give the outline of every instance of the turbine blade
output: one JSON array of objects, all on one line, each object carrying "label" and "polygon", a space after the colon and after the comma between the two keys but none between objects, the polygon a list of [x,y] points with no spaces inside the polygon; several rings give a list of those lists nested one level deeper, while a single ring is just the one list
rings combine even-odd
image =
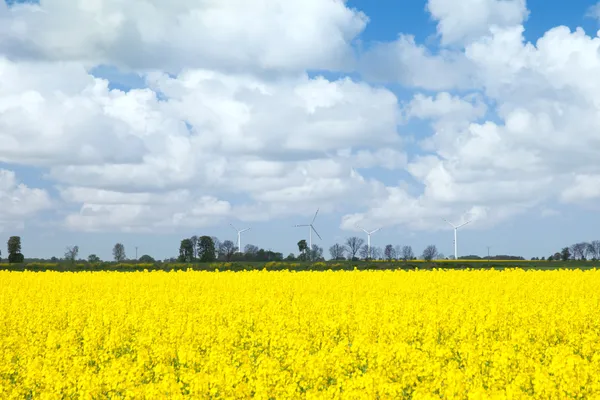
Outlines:
[{"label": "turbine blade", "polygon": [[315,226],[310,225],[312,229],[319,238],[320,239],[322,240],[321,236],[319,234],[314,227]]},{"label": "turbine blade", "polygon": [[442,218],[443,220],[454,228],[455,228],[457,227],[444,218]]},{"label": "turbine blade", "polygon": [[310,226],[312,225],[306,224],[297,224],[299,225],[294,225],[294,227],[303,227]]},{"label": "turbine blade", "polygon": [[471,222],[470,220],[456,227],[457,228],[461,227]]},{"label": "turbine blade", "polygon": [[316,218],[319,211],[319,210],[318,208],[311,223],[311,225],[313,224]]},{"label": "turbine blade", "polygon": [[243,232],[250,230],[252,228],[246,228],[242,230],[241,229],[240,233]]},{"label": "turbine blade", "polygon": [[378,228],[374,230],[369,233],[372,234],[380,230],[382,228]]},{"label": "turbine blade", "polygon": [[232,225],[234,224],[230,224],[231,227],[237,232],[238,232],[237,228],[234,228],[236,227]]},{"label": "turbine blade", "polygon": [[369,232],[360,226],[358,225],[356,225],[357,228],[368,234],[369,234]]}]

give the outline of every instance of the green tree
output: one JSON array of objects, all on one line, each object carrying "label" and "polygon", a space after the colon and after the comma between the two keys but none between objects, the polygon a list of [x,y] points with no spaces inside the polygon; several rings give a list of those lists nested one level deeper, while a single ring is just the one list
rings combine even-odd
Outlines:
[{"label": "green tree", "polygon": [[143,255],[139,258],[139,262],[142,263],[154,263],[156,262],[154,258],[146,254],[147,255]]},{"label": "green tree", "polygon": [[212,237],[208,236],[200,236],[198,244],[198,255],[200,262],[212,262],[216,260],[216,253],[215,242]]},{"label": "green tree", "polygon": [[78,246],[70,246],[66,248],[65,254],[64,256],[65,260],[69,261],[73,264],[75,263],[79,250]]},{"label": "green tree", "polygon": [[194,258],[194,247],[193,243],[191,239],[183,239],[180,244],[179,254],[178,261],[181,262],[192,262]]},{"label": "green tree", "polygon": [[21,238],[18,236],[11,236],[7,242],[8,258],[9,263],[24,263],[24,257],[21,251]]},{"label": "green tree", "polygon": [[297,243],[299,251],[301,254],[300,258],[301,257],[305,262],[306,258],[306,251],[308,248],[307,242],[304,238]]},{"label": "green tree", "polygon": [[88,262],[93,263],[97,263],[101,261],[101,260],[98,256],[94,254],[90,254],[88,257]]},{"label": "green tree", "polygon": [[117,243],[113,248],[113,249],[112,253],[115,261],[117,262],[121,262],[125,260],[126,259],[125,248],[123,244],[119,243]]},{"label": "green tree", "polygon": [[566,248],[563,248],[560,254],[562,262],[563,261],[567,261],[570,259],[571,255],[570,249],[568,247],[564,247]]}]

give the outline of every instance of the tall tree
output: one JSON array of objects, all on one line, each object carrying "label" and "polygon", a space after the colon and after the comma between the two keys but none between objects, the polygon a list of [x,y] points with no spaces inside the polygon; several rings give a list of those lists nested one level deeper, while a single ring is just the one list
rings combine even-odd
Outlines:
[{"label": "tall tree", "polygon": [[436,258],[438,253],[437,248],[435,245],[430,245],[425,248],[423,252],[422,257],[425,261],[430,261]]},{"label": "tall tree", "polygon": [[566,247],[562,249],[561,254],[561,260],[563,261],[567,261],[569,260],[571,256],[571,252],[569,248],[570,247]]},{"label": "tall tree", "polygon": [[196,258],[198,257],[198,244],[199,240],[198,236],[195,235],[190,238],[193,248],[193,257]]},{"label": "tall tree", "polygon": [[396,252],[394,246],[390,244],[389,244],[385,246],[384,255],[387,261],[391,261],[396,258]]},{"label": "tall tree", "polygon": [[297,243],[299,251],[301,253],[301,257],[305,262],[307,258],[306,251],[308,248],[307,242],[304,238]]},{"label": "tall tree", "polygon": [[361,259],[368,260],[370,257],[370,253],[369,255],[370,250],[367,244],[365,244],[359,248],[359,256]]},{"label": "tall tree", "polygon": [[215,259],[216,259],[218,251],[220,248],[222,244],[221,240],[215,236],[211,236],[215,250]]},{"label": "tall tree", "polygon": [[600,240],[595,240],[591,242],[590,242],[588,251],[592,258],[596,260],[600,257]]},{"label": "tall tree", "polygon": [[257,246],[251,244],[247,244],[244,248],[244,259],[248,261],[255,261],[259,250]]},{"label": "tall tree", "polygon": [[381,247],[377,246],[373,246],[372,245],[371,250],[370,258],[373,259],[379,260],[383,258],[383,250]]},{"label": "tall tree", "polygon": [[344,255],[347,250],[345,246],[336,243],[329,248],[329,250],[332,260],[343,260],[345,259]]},{"label": "tall tree", "polygon": [[212,262],[216,260],[216,252],[215,243],[212,237],[208,236],[201,236],[199,239],[198,250],[198,254],[200,262]]},{"label": "tall tree", "polygon": [[405,262],[414,258],[414,254],[411,246],[403,246],[402,249],[402,258]]},{"label": "tall tree", "polygon": [[24,257],[21,251],[21,238],[18,236],[11,236],[7,242],[8,258],[9,263],[24,263]]},{"label": "tall tree", "polygon": [[313,244],[311,249],[310,250],[310,261],[319,261],[323,259],[323,252],[324,252],[323,248],[315,244]]},{"label": "tall tree", "polygon": [[88,262],[92,263],[96,263],[101,261],[99,257],[95,254],[90,254],[88,257]]},{"label": "tall tree", "polygon": [[219,252],[223,257],[226,261],[230,261],[232,257],[237,250],[237,246],[234,245],[233,241],[229,240],[226,240],[221,243],[220,247]]},{"label": "tall tree", "polygon": [[66,249],[65,254],[64,256],[65,260],[69,261],[73,264],[74,264],[77,258],[79,251],[79,250],[78,246],[68,246]]},{"label": "tall tree", "polygon": [[356,259],[356,255],[364,244],[364,239],[354,236],[352,237],[348,237],[346,240],[346,245],[350,254],[349,253],[349,257],[352,261]]},{"label": "tall tree", "polygon": [[193,261],[194,259],[194,250],[193,243],[191,239],[183,239],[180,244],[179,254],[178,261],[184,263],[188,263]]},{"label": "tall tree", "polygon": [[117,262],[121,262],[125,260],[126,259],[125,248],[123,244],[121,243],[116,243],[113,248],[112,252],[114,260]]},{"label": "tall tree", "polygon": [[574,259],[585,260],[586,253],[588,249],[588,243],[582,242],[574,244],[573,244],[570,249],[571,254]]}]

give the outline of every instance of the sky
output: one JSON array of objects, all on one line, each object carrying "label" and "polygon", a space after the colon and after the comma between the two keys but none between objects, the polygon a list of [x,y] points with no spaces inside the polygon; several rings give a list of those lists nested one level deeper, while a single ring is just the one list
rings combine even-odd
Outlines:
[{"label": "sky", "polygon": [[336,1],[332,0],[181,0],[169,2],[154,0],[45,0],[27,3],[0,0],[0,238],[21,235],[25,257],[62,257],[67,246],[79,245],[82,258],[92,253],[109,260],[114,243],[124,243],[128,256],[147,254],[160,259],[177,256],[180,240],[196,234],[236,240],[235,228],[252,228],[242,234],[242,245],[251,244],[283,253],[298,252],[296,242],[308,238],[308,230],[293,225],[309,223],[319,208],[315,226],[322,239],[312,241],[325,249],[351,235],[367,236],[355,226],[380,230],[371,237],[373,246],[411,245],[418,255],[430,243],[446,255],[454,253],[451,223],[471,222],[459,230],[458,254],[504,254],[545,257],[572,243],[600,239],[600,156],[600,4],[593,1],[517,0]]}]

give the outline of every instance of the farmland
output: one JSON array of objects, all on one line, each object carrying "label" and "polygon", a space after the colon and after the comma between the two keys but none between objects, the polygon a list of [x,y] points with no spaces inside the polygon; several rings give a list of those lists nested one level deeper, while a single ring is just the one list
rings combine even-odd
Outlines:
[{"label": "farmland", "polygon": [[135,272],[125,275],[113,272],[0,272],[0,398],[62,397],[67,398],[291,398],[466,398],[466,393],[475,398],[497,396],[501,398],[588,398],[600,395],[600,273],[595,270],[526,271],[522,269],[503,270],[433,271],[398,270],[333,272],[253,271],[237,272]]}]

